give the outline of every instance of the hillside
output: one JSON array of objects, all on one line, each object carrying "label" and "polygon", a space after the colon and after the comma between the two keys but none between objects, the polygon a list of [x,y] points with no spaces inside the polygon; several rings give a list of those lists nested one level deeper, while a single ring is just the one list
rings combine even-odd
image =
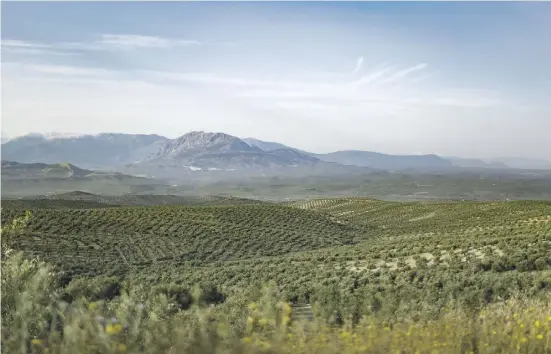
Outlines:
[{"label": "hillside", "polygon": [[264,202],[258,200],[232,197],[216,196],[197,196],[191,195],[187,196],[144,194],[127,194],[115,196],[105,195],[100,195],[79,191],[72,191],[74,192],[60,193],[41,196],[20,197],[16,199],[2,199],[2,204],[8,208],[28,209],[32,210],[46,208],[63,208],[70,209],[127,206],[175,205],[220,205],[260,204]]},{"label": "hillside", "polygon": [[[81,209],[33,209],[32,217],[24,234],[12,241],[12,248],[25,249],[32,254],[42,257],[59,266],[77,273],[94,271],[102,273],[124,266],[143,267],[162,262],[172,266],[187,261],[204,263],[281,255],[357,242],[357,228],[337,222],[322,214],[272,205],[242,205],[235,207],[164,207]],[[24,209],[2,208],[2,223],[8,223]]]},{"label": "hillside", "polygon": [[145,178],[114,172],[94,171],[81,168],[69,163],[57,163],[53,164],[37,163],[22,163],[3,160],[1,180],[2,186],[2,197],[14,197],[33,196],[80,190],[90,193],[101,193],[114,195],[155,191],[166,192],[171,188],[161,182]]},{"label": "hillside", "polygon": [[281,149],[273,151],[266,151],[250,145],[238,138],[224,133],[210,133],[202,132],[191,132],[180,137],[166,142],[157,153],[150,156],[139,163],[157,165],[186,167],[193,170],[233,170],[284,167],[316,163],[320,161],[312,156],[302,154],[290,149]]},{"label": "hillside", "polygon": [[[84,306],[94,319],[104,300],[109,304],[107,315],[127,323],[140,323],[122,316],[132,313],[136,302],[148,313],[164,308],[166,321],[194,318],[192,323],[203,323],[191,315],[211,316],[224,325],[229,320],[249,332],[235,334],[239,338],[282,321],[277,314],[283,309],[283,323],[290,324],[291,339],[313,333],[318,336],[318,325],[334,329],[342,340],[353,331],[371,330],[372,338],[365,344],[399,340],[401,345],[419,337],[419,348],[434,347],[434,341],[456,344],[456,329],[472,328],[476,337],[501,329],[500,338],[490,334],[482,343],[498,341],[504,349],[512,339],[506,328],[522,331],[526,323],[536,323],[529,329],[526,353],[543,351],[533,350],[549,332],[541,332],[542,324],[551,313],[547,304],[551,293],[551,203],[530,201],[514,202],[476,202],[400,203],[361,198],[343,198],[300,201],[278,205],[274,204],[210,206],[99,206],[87,193],[73,193],[74,200],[36,200],[29,218],[18,233],[2,232],[2,249],[11,248],[55,265],[60,296],[64,299],[82,298],[73,306]],[[1,214],[3,226],[24,215],[28,204],[3,203]],[[3,268],[3,273],[35,268],[21,266],[10,256],[11,268]],[[314,322],[311,327],[299,321],[308,319]],[[132,295],[121,295],[121,287]],[[510,325],[512,316],[520,322]],[[388,333],[401,339],[387,339]],[[475,316],[472,324],[466,316]]]},{"label": "hillside", "polygon": [[[127,207],[92,209],[53,209],[35,208],[24,234],[10,241],[13,247],[41,257],[76,274],[121,272],[135,279],[145,277],[151,281],[169,278],[187,283],[201,282],[204,275],[220,284],[233,285],[237,277],[246,284],[256,280],[275,280],[281,287],[290,287],[297,296],[311,291],[326,278],[339,274],[343,285],[360,278],[371,277],[373,270],[388,267],[400,277],[406,276],[421,258],[436,266],[425,270],[432,277],[446,277],[451,268],[456,269],[456,277],[485,277],[491,274],[495,277],[518,274],[532,279],[539,274],[527,272],[551,269],[551,204],[547,202],[493,202],[401,203],[355,198],[351,199],[329,199],[295,202],[286,206],[268,205],[200,206],[193,207],[175,206]],[[2,222],[6,223],[24,212],[21,205],[7,204],[2,210]],[[281,269],[283,264],[293,267],[293,281]],[[482,274],[475,266],[484,264]],[[181,267],[187,268],[186,272],[176,271]],[[505,290],[496,288],[496,294]]]},{"label": "hillside", "polygon": [[13,179],[30,179],[53,178],[85,177],[94,173],[93,171],[79,168],[69,163],[46,164],[44,163],[24,163],[2,160],[1,166],[2,170],[2,180]]},{"label": "hillside", "polygon": [[452,162],[435,155],[390,155],[373,152],[365,151],[349,150],[351,151],[339,151],[331,153],[314,155],[324,161],[338,163],[344,165],[352,165],[361,166],[393,171],[409,169],[431,170],[446,169],[452,167]]},{"label": "hillside", "polygon": [[133,162],[157,150],[158,145],[168,139],[158,135],[104,133],[96,135],[68,136],[56,136],[50,137],[42,135],[32,134],[12,139],[2,145],[2,159],[27,163],[44,163],[51,164],[63,161],[90,169],[102,169],[121,165]]}]

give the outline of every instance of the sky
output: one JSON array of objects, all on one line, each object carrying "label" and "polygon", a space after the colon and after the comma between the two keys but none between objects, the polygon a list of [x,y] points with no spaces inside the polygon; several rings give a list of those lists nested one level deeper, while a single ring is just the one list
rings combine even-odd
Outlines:
[{"label": "sky", "polygon": [[106,132],[158,134],[173,138],[198,129],[278,142],[314,152],[356,149],[401,154],[433,153],[446,156],[488,158],[505,156],[551,158],[551,3],[487,2],[355,2],[207,3],[161,2],[57,2],[2,2],[2,137],[13,137],[33,132],[60,132],[82,134]]}]

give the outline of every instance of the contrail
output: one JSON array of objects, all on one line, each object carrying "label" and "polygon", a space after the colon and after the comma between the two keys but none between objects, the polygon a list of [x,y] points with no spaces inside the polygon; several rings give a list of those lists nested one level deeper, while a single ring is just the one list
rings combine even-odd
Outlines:
[{"label": "contrail", "polygon": [[417,65],[416,65],[406,69],[397,72],[390,77],[385,80],[384,82],[391,82],[405,77],[411,73],[425,69],[428,65],[426,63],[422,63]]},{"label": "contrail", "polygon": [[357,60],[356,67],[354,71],[354,73],[356,73],[361,69],[364,59],[363,57],[359,57]]}]

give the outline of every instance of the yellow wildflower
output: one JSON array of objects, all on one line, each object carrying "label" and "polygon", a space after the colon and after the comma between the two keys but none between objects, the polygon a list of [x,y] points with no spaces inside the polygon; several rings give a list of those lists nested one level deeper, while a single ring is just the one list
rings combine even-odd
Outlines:
[{"label": "yellow wildflower", "polygon": [[97,303],[95,302],[91,302],[90,304],[89,302],[88,308],[91,310],[93,310],[97,308]]},{"label": "yellow wildflower", "polygon": [[243,343],[248,344],[252,343],[252,338],[250,337],[244,337],[242,340]]},{"label": "yellow wildflower", "polygon": [[253,311],[257,309],[258,307],[258,305],[254,302],[248,305],[249,310]]},{"label": "yellow wildflower", "polygon": [[543,338],[543,334],[540,333],[536,335],[536,337],[538,340],[542,340]]},{"label": "yellow wildflower", "polygon": [[539,320],[536,320],[534,324],[536,328],[538,328],[542,325],[541,324]]},{"label": "yellow wildflower", "polygon": [[341,338],[345,339],[348,338],[352,337],[351,336],[351,334],[349,332],[345,331],[344,331],[340,334]]},{"label": "yellow wildflower", "polygon": [[33,339],[32,339],[31,343],[34,345],[40,346],[43,345],[43,341],[41,339],[35,338]]},{"label": "yellow wildflower", "polygon": [[284,316],[283,319],[283,324],[285,325],[289,324],[290,320],[291,320],[289,316]]},{"label": "yellow wildflower", "polygon": [[122,344],[118,344],[117,349],[120,352],[126,352],[127,348],[126,345],[121,343]]},{"label": "yellow wildflower", "polygon": [[262,326],[266,326],[268,324],[268,320],[266,318],[262,318],[259,320],[259,324]]},{"label": "yellow wildflower", "polygon": [[108,334],[113,335],[120,333],[123,329],[123,327],[121,324],[117,323],[118,324],[108,324],[105,329],[105,330]]},{"label": "yellow wildflower", "polygon": [[527,341],[528,340],[524,337],[521,338],[521,343],[526,343]]},{"label": "yellow wildflower", "polygon": [[292,309],[290,305],[287,303],[283,303],[282,308],[283,312],[286,314],[287,314],[291,313]]}]

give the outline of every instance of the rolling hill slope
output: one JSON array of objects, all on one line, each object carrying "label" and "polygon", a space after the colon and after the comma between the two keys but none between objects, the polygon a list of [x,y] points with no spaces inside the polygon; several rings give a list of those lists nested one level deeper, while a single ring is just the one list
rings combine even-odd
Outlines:
[{"label": "rolling hill slope", "polygon": [[[117,265],[142,266],[158,262],[168,262],[173,265],[185,261],[207,262],[235,260],[280,255],[315,249],[354,243],[358,241],[358,228],[340,223],[325,215],[315,212],[271,205],[242,205],[238,206],[196,207],[144,207],[88,209],[34,209],[32,217],[23,235],[13,240],[13,247],[27,250],[54,263],[81,273],[86,269],[104,272]],[[16,208],[2,208],[2,222],[7,223],[25,210]]]},{"label": "rolling hill slope", "polygon": [[[521,293],[532,298],[545,297],[551,290],[551,203],[533,201],[476,203],[466,202],[431,203],[398,203],[356,198],[341,198],[295,202],[285,205],[163,206],[99,208],[84,208],[81,200],[71,209],[34,208],[22,235],[2,235],[2,246],[24,251],[27,256],[36,256],[55,265],[77,284],[118,279],[130,288],[176,287],[189,290],[193,284],[214,284],[228,296],[239,295],[243,289],[271,282],[290,302],[315,303],[315,317],[331,318],[338,308],[342,316],[356,316],[367,313],[386,319],[436,316],[453,301],[456,305],[469,307],[500,301]],[[26,211],[20,205],[2,205],[2,223],[6,224]]]},{"label": "rolling hill slope", "polygon": [[129,193],[137,193],[158,190],[162,192],[171,188],[161,182],[141,177],[114,172],[93,171],[81,168],[69,163],[46,164],[42,163],[24,163],[2,160],[2,173],[1,177],[2,189],[2,197],[23,197],[75,191],[79,190],[90,193],[102,193],[114,195]]}]

